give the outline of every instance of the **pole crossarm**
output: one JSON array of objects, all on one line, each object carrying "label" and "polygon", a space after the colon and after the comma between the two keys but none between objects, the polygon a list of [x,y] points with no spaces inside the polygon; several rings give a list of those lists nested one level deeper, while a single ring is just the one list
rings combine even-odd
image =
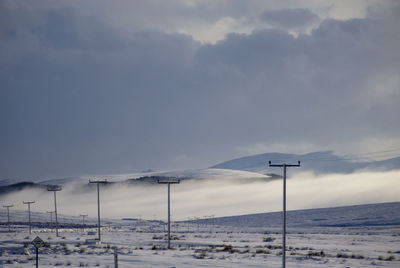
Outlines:
[{"label": "pole crossarm", "polygon": [[283,166],[290,167],[299,167],[301,166],[301,162],[299,161],[298,160],[298,164],[289,164],[283,163],[285,164],[272,164],[270,160],[269,162],[269,166],[272,167],[285,167]]},{"label": "pole crossarm", "polygon": [[179,178],[178,180],[170,180],[166,181],[160,180],[157,181],[159,185],[160,184],[179,184],[180,182]]},{"label": "pole crossarm", "polygon": [[47,185],[47,190],[50,191],[61,191],[62,189],[63,188],[59,185]]},{"label": "pole crossarm", "polygon": [[107,183],[109,182],[105,179],[106,180],[89,180],[89,183]]}]

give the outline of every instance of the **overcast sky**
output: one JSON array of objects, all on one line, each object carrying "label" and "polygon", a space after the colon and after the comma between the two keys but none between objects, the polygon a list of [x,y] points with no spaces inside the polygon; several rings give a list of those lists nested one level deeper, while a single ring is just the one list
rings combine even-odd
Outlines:
[{"label": "overcast sky", "polygon": [[400,147],[400,4],[396,1],[298,1],[232,0],[62,1],[31,1],[5,0],[0,2],[0,179],[23,178],[48,178],[92,174],[135,172],[148,169],[158,170],[205,167],[240,156],[269,152],[301,153],[332,149],[339,153],[359,153]]}]

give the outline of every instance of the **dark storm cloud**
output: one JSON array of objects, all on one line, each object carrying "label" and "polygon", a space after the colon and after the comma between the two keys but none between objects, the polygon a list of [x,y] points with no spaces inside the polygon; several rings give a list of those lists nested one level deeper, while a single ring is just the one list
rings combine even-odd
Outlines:
[{"label": "dark storm cloud", "polygon": [[399,132],[396,116],[399,112],[399,42],[398,16],[391,15],[346,21],[326,20],[309,35],[301,35],[297,38],[281,30],[258,30],[249,35],[231,34],[215,45],[203,45],[186,35],[144,29],[125,36],[104,19],[84,16],[71,8],[52,8],[36,10],[2,7],[0,11],[0,112],[0,162],[1,178],[15,177],[58,176],[94,173],[119,173],[154,168],[201,167],[233,157],[238,147],[260,143],[271,144],[277,142],[304,142],[323,147],[327,144],[349,144],[368,138],[396,138]]},{"label": "dark storm cloud", "polygon": [[302,8],[297,9],[291,9],[271,10],[267,10],[261,13],[260,18],[263,21],[272,26],[277,26],[285,28],[300,28],[306,26],[308,26],[316,21],[319,18],[308,9]]}]

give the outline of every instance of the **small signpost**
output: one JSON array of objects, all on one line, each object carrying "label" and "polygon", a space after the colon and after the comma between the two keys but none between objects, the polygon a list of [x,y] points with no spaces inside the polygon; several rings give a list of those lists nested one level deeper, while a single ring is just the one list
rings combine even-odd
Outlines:
[{"label": "small signpost", "polygon": [[39,248],[45,246],[45,242],[38,236],[32,241],[33,246],[34,245],[36,249],[36,268],[40,267],[38,265],[38,258]]}]

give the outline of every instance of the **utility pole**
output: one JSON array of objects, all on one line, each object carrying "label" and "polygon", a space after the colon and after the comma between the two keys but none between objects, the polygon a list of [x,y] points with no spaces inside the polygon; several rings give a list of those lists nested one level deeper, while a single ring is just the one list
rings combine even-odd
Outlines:
[{"label": "utility pole", "polygon": [[7,208],[7,212],[8,226],[9,232],[11,232],[10,218],[9,213],[9,208],[14,206],[12,205],[3,205],[3,207]]},{"label": "utility pole", "polygon": [[211,221],[210,224],[210,233],[213,233],[214,221],[214,219],[215,215],[211,215],[209,216]]},{"label": "utility pole", "polygon": [[282,245],[282,268],[286,268],[286,171],[287,167],[300,167],[300,161],[298,161],[298,164],[285,164],[287,163],[279,164],[271,164],[271,161],[269,161],[269,166],[272,167],[283,167],[283,226]]},{"label": "utility pole", "polygon": [[58,231],[58,225],[57,210],[56,193],[57,191],[61,191],[62,189],[62,187],[58,185],[48,185],[47,189],[48,191],[52,191],[54,194],[54,199],[55,211],[54,209],[55,217],[55,224],[56,234],[57,238],[59,236]]},{"label": "utility pole", "polygon": [[84,234],[85,230],[85,217],[89,216],[86,214],[82,214],[80,215],[82,218],[83,232]]},{"label": "utility pole", "polygon": [[101,241],[101,237],[100,230],[101,229],[100,222],[100,201],[99,184],[103,184],[107,183],[107,180],[101,180],[93,181],[89,180],[89,184],[92,183],[98,184],[97,185],[97,195],[98,211],[98,241]]},{"label": "utility pole", "polygon": [[27,204],[28,206],[28,210],[29,226],[29,234],[31,234],[31,220],[30,209],[30,205],[33,203],[35,203],[35,201],[23,201],[23,204]]},{"label": "utility pole", "polygon": [[[55,212],[53,211],[45,211],[50,214],[50,226],[54,225],[53,224],[52,219],[52,214]],[[51,229],[53,228],[51,227],[50,227]],[[52,230],[51,231],[52,233]]]},{"label": "utility pole", "polygon": [[172,248],[170,246],[170,184],[179,184],[180,182],[180,180],[174,180],[162,181],[158,180],[158,184],[167,184],[168,186],[168,249]]}]

